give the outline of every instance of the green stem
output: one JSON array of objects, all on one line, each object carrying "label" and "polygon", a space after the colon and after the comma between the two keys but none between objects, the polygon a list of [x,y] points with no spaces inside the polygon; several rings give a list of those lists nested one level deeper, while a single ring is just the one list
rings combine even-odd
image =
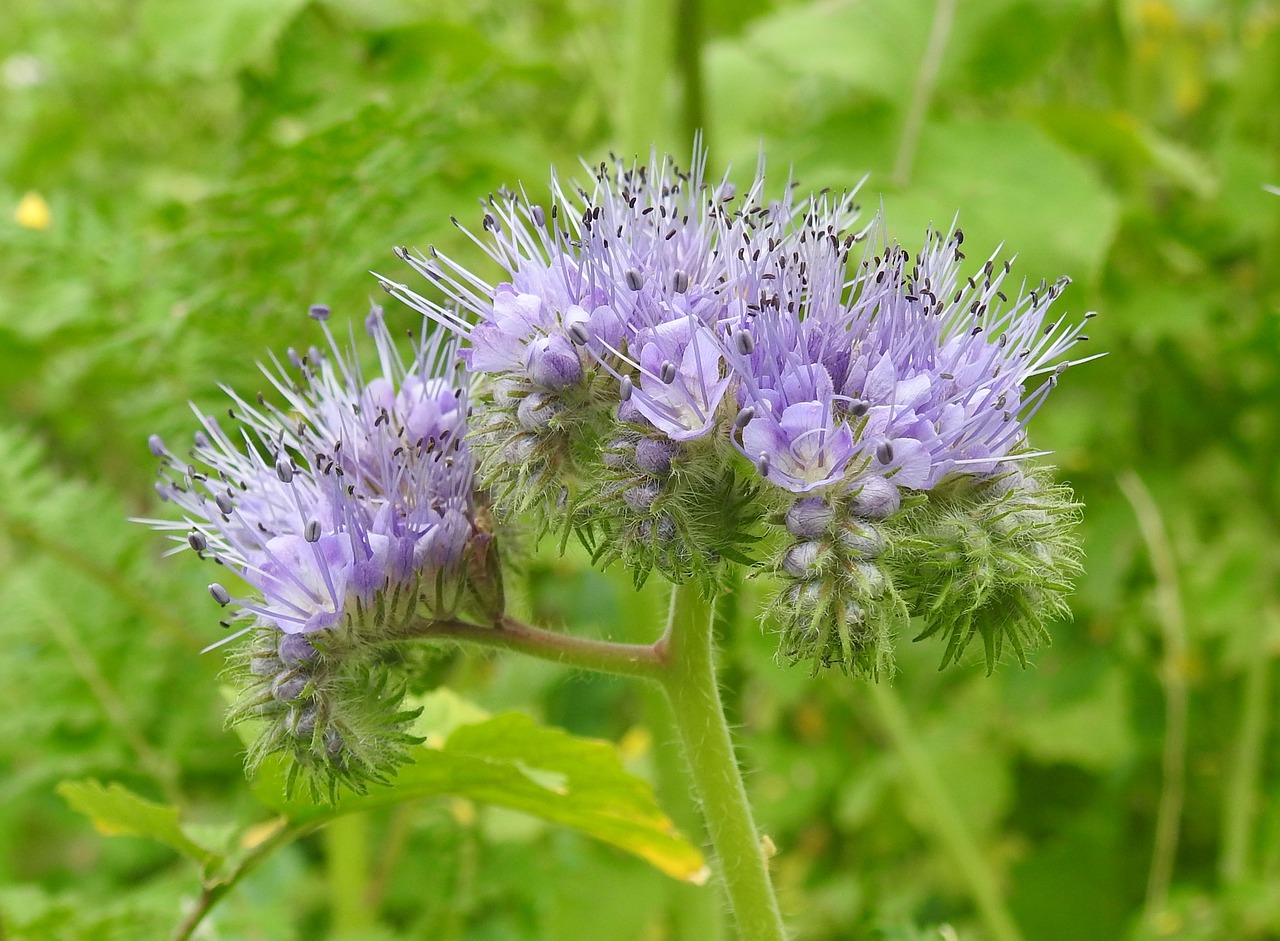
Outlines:
[{"label": "green stem", "polygon": [[663,671],[663,658],[656,645],[626,644],[577,637],[530,626],[509,617],[502,617],[498,622],[488,627],[457,620],[439,621],[420,619],[411,626],[405,636],[419,639],[456,641],[515,651],[580,669],[657,680]]},{"label": "green stem", "polygon": [[625,41],[618,131],[625,157],[632,152],[644,163],[655,146],[660,153],[669,149],[668,129],[667,80],[670,70],[673,11],[673,0],[628,0],[623,15]]},{"label": "green stem", "polygon": [[720,879],[726,891],[742,941],[784,941],[785,931],[730,736],[721,703],[714,660],[712,628],[713,608],[696,584],[684,584],[674,590],[667,631],[655,647],[666,659],[666,668],[660,675],[707,824]]},{"label": "green stem", "polygon": [[909,103],[891,177],[893,184],[901,189],[909,183],[916,151],[949,37],[958,0],[937,0],[924,55],[921,61],[911,99]]},{"label": "green stem", "polygon": [[1271,657],[1263,642],[1250,661],[1244,677],[1238,738],[1233,749],[1225,791],[1221,855],[1219,863],[1219,875],[1223,884],[1228,886],[1242,882],[1250,873],[1249,858],[1253,838],[1258,788],[1262,770],[1262,753],[1268,730],[1270,689]]},{"label": "green stem", "polygon": [[369,874],[368,820],[366,813],[343,814],[329,822],[324,831],[328,888],[331,916],[331,933],[336,936],[358,933],[371,927],[374,922],[371,909],[365,905]]},{"label": "green stem", "polygon": [[1004,902],[997,880],[960,816],[954,803],[911,727],[909,715],[898,697],[890,687],[880,683],[869,683],[871,698],[880,716],[882,726],[891,740],[905,771],[927,807],[937,836],[954,863],[958,874],[966,883],[992,941],[1022,941],[1022,936]]},{"label": "green stem", "polygon": [[681,80],[682,108],[682,122],[687,146],[691,149],[700,138],[703,149],[710,149],[709,135],[707,126],[702,58],[702,0],[677,0],[675,15],[675,51],[676,67]]},{"label": "green stem", "polygon": [[313,823],[290,822],[285,818],[280,818],[271,832],[240,859],[230,872],[223,876],[204,880],[200,896],[172,933],[169,941],[188,941],[214,906],[257,866],[279,848],[312,831],[317,825]]},{"label": "green stem", "polygon": [[1118,484],[1134,510],[1156,580],[1155,599],[1164,650],[1161,677],[1165,696],[1165,736],[1162,760],[1162,789],[1157,810],[1155,837],[1143,916],[1150,925],[1166,910],[1176,860],[1181,819],[1185,799],[1189,696],[1187,665],[1189,651],[1187,625],[1178,582],[1176,557],[1158,505],[1142,480],[1131,470],[1119,475]]}]

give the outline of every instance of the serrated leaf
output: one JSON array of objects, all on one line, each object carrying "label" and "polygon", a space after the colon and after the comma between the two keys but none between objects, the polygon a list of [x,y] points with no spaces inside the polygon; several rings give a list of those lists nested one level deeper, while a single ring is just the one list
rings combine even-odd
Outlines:
[{"label": "serrated leaf", "polygon": [[540,726],[524,714],[508,713],[477,721],[475,713],[453,707],[437,696],[429,698],[424,713],[430,724],[443,717],[447,720],[424,732],[429,743],[410,749],[411,762],[400,769],[391,785],[371,787],[364,795],[345,794],[333,805],[312,803],[300,794],[285,798],[285,767],[279,762],[266,762],[253,787],[262,802],[297,821],[321,823],[338,816],[427,797],[454,796],[520,811],[573,828],[636,855],[674,878],[700,884],[708,873],[701,853],[676,828],[659,807],[650,784],[624,770],[615,747],[607,742],[574,736],[562,730]]},{"label": "serrated leaf", "polygon": [[104,835],[124,835],[150,838],[168,846],[205,867],[218,864],[223,856],[193,841],[183,830],[178,820],[178,811],[173,807],[149,801],[116,782],[105,786],[91,779],[80,781],[63,781],[55,789],[73,809],[89,817],[98,831]]}]

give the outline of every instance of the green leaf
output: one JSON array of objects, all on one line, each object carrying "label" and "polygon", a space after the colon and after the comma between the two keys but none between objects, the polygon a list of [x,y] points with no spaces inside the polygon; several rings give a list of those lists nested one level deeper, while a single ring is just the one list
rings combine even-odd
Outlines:
[{"label": "green leaf", "polygon": [[118,783],[104,786],[96,780],[62,781],[55,789],[73,809],[89,817],[98,831],[105,835],[123,835],[145,837],[161,842],[206,868],[221,862],[221,855],[195,842],[181,829],[176,808],[146,800]]},{"label": "green leaf", "polygon": [[160,72],[211,77],[230,74],[245,66],[262,66],[270,61],[276,42],[291,20],[309,0],[222,0],[214,4],[199,0],[148,0],[141,5],[139,17],[143,33],[156,49],[154,64]]},{"label": "green leaf", "polygon": [[428,742],[410,750],[411,762],[400,769],[390,786],[374,786],[364,795],[345,794],[333,805],[312,803],[302,794],[285,797],[286,768],[282,762],[265,762],[253,790],[265,804],[297,821],[322,823],[339,815],[383,807],[425,797],[454,796],[521,811],[551,822],[563,824],[634,854],[674,878],[700,884],[708,875],[702,854],[676,828],[659,806],[649,784],[624,770],[615,747],[607,742],[577,737],[561,730],[543,727],[521,713],[506,713],[488,719],[446,690],[425,698],[423,718],[413,730]]},{"label": "green leaf", "polygon": [[[1097,277],[1115,234],[1118,213],[1115,199],[1080,161],[1033,128],[1013,120],[935,122],[926,125],[915,160],[911,184],[906,191],[884,196],[890,231],[907,245],[919,244],[926,225],[946,230],[956,212],[968,238],[964,248],[975,267],[1003,242],[1005,257],[1017,253],[1014,286],[1020,271],[1033,285],[1043,276],[1051,281],[1062,273],[1092,281]],[[888,182],[873,175],[869,188],[872,193]]]}]

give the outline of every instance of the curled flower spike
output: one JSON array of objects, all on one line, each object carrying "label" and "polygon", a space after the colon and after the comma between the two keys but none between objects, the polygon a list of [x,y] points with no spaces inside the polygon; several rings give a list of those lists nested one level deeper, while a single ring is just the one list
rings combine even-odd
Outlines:
[{"label": "curled flower spike", "polygon": [[278,407],[261,393],[253,403],[228,390],[235,431],[197,410],[201,428],[187,457],[181,460],[153,436],[149,446],[162,462],[157,492],[180,511],[182,519],[144,521],[172,535],[175,542],[223,565],[250,588],[246,597],[236,597],[220,583],[209,586],[215,601],[234,610],[226,626],[244,625],[212,647],[252,633],[247,649],[237,657],[245,692],[230,721],[267,717],[266,730],[250,754],[251,765],[272,751],[288,750],[311,781],[360,787],[395,765],[407,737],[397,689],[380,663],[379,647],[399,640],[410,622],[419,617],[446,618],[471,600],[466,564],[476,533],[472,459],[466,439],[467,388],[453,367],[453,342],[424,336],[407,364],[395,349],[380,308],[374,308],[364,324],[378,354],[378,370],[366,377],[353,351],[340,346],[327,325],[328,309],[318,304],[309,311],[329,340],[326,353],[314,348],[301,357],[290,351],[297,375],[277,361],[264,372],[284,404]]},{"label": "curled flower spike", "polygon": [[[922,561],[922,546],[955,544],[924,512],[944,505],[994,526],[984,488],[1008,479],[1036,479],[1025,428],[1066,367],[1092,358],[1069,359],[1085,322],[1048,313],[1068,281],[1006,293],[1008,266],[989,259],[973,277],[961,274],[963,232],[931,233],[916,256],[888,240],[881,220],[857,227],[853,194],[766,197],[762,166],[741,196],[726,181],[710,182],[701,153],[688,174],[655,157],[646,165],[600,164],[587,188],[553,182],[550,211],[508,191],[489,199],[480,244],[506,275],[492,286],[438,252],[400,254],[441,292],[433,299],[384,278],[388,291],[468,341],[463,354],[479,378],[476,441],[483,476],[508,512],[538,507],[544,527],[577,534],[601,563],[622,559],[640,580],[655,568],[673,581],[713,577],[726,560],[759,565],[762,542],[785,586],[775,610],[783,628],[782,656],[877,674],[891,662],[889,645],[909,616],[925,612],[954,643],[949,661],[974,633],[972,611],[924,597],[947,582],[939,567],[949,558],[958,583],[984,586],[966,595],[971,606],[1000,586],[961,576],[960,568],[999,561],[939,548],[927,586],[905,560]],[[1057,547],[1019,568],[1020,585],[1041,584],[1042,610],[1057,613],[1072,570],[1071,500],[1047,486],[1028,501],[1062,523],[1035,528]],[[1042,632],[986,643],[990,657]]]}]

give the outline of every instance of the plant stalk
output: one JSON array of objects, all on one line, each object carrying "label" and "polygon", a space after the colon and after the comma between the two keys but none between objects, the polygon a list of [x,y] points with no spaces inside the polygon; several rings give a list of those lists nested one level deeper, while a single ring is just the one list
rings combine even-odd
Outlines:
[{"label": "plant stalk", "polygon": [[409,628],[406,638],[463,642],[519,652],[542,659],[585,670],[657,680],[664,667],[663,658],[656,645],[630,644],[576,637],[527,625],[513,618],[504,616],[491,626],[483,626],[459,620],[440,621],[420,619]]},{"label": "plant stalk", "polygon": [[707,825],[720,880],[723,885],[742,941],[784,941],[786,936],[759,835],[754,822],[720,698],[713,652],[713,607],[695,583],[675,587],[666,632],[655,646],[666,662],[659,676],[673,712],[675,724]]},{"label": "plant stalk", "polygon": [[913,731],[908,713],[896,693],[883,683],[868,683],[872,701],[880,715],[882,727],[888,735],[907,775],[927,806],[938,839],[955,864],[957,871],[966,884],[989,935],[995,941],[1024,941],[1004,901],[997,880],[961,817],[951,796]]}]

